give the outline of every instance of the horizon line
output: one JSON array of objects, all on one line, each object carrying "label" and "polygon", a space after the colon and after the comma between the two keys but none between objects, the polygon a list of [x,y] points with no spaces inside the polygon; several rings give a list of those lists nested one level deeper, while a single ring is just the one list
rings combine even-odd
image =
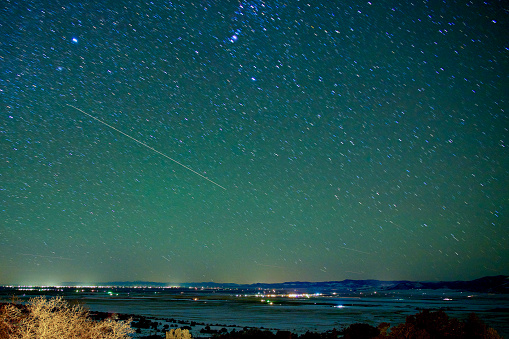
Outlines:
[{"label": "horizon line", "polygon": [[477,278],[466,280],[414,280],[402,279],[392,280],[370,279],[352,279],[334,280],[312,281],[301,281],[297,280],[293,281],[277,282],[261,282],[245,283],[223,282],[206,281],[196,282],[179,282],[181,283],[171,282],[141,281],[121,281],[99,282],[92,283],[82,282],[62,282],[59,284],[52,285],[48,284],[0,284],[0,287],[78,287],[155,287],[149,285],[167,285],[165,286],[157,286],[160,288],[169,288],[190,287],[181,285],[193,285],[193,287],[207,287],[206,284],[217,285],[230,285],[243,286],[266,285],[303,284],[332,283],[350,281],[374,281],[390,283],[399,282],[429,283],[448,282],[469,282],[487,278],[502,277],[509,278],[509,275],[502,274],[488,275]]}]

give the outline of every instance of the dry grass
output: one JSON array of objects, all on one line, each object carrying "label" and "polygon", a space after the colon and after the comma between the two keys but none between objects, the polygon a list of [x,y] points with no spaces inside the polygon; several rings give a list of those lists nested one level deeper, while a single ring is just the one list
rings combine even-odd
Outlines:
[{"label": "dry grass", "polygon": [[118,339],[129,338],[129,334],[134,333],[134,331],[130,326],[130,321],[116,321],[111,319],[107,319],[102,321],[94,321],[88,317],[88,312],[78,305],[70,305],[60,297],[49,299],[42,297],[30,299],[27,306],[12,304],[5,304],[0,306],[0,338],[19,339],[37,338],[44,339],[59,339],[63,338],[84,339]]}]

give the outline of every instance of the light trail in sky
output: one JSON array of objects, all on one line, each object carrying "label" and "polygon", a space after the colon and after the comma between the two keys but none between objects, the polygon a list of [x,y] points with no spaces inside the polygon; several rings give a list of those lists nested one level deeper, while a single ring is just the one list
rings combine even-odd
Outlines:
[{"label": "light trail in sky", "polygon": [[225,190],[227,189],[201,174],[190,168],[181,163],[165,154],[157,150],[143,142],[114,127],[90,114],[86,112],[81,109],[69,104],[66,105],[69,106],[79,111],[97,121],[118,132],[140,144],[159,154],[168,159],[174,162],[188,170],[194,173],[208,181],[221,188]]},{"label": "light trail in sky", "polygon": [[25,253],[19,253],[20,255],[36,257],[47,258],[54,259],[69,260],[73,260],[75,259],[65,257],[57,256],[53,256],[41,255]]},{"label": "light trail in sky", "polygon": [[366,254],[372,254],[372,253],[359,250],[346,247],[342,246],[338,246],[336,247],[340,248],[356,252]]}]

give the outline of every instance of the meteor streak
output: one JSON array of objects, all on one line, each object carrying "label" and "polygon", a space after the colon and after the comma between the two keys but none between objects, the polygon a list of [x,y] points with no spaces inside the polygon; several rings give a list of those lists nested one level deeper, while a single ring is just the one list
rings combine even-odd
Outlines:
[{"label": "meteor streak", "polygon": [[69,106],[79,111],[97,121],[118,132],[140,144],[159,154],[168,159],[174,162],[188,170],[194,173],[210,182],[219,187],[225,190],[227,189],[222,186],[208,178],[188,167],[174,159],[159,151],[139,140],[127,134],[116,128],[101,120],[86,112],[81,109],[69,104],[66,105]]},{"label": "meteor streak", "polygon": [[365,254],[372,254],[372,253],[359,250],[346,247],[342,246],[338,246],[338,248],[341,248],[352,251]]},{"label": "meteor streak", "polygon": [[35,254],[19,253],[20,255],[36,257],[49,258],[53,259],[70,260],[74,260],[71,258],[57,256],[53,256],[39,255]]}]

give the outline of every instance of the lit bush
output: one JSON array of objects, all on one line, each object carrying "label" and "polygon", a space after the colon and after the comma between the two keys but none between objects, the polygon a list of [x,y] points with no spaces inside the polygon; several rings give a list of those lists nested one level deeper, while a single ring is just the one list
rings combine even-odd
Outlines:
[{"label": "lit bush", "polygon": [[179,328],[175,329],[172,329],[168,332],[166,332],[166,339],[192,339],[191,334],[190,336],[189,330],[185,329],[183,330]]},{"label": "lit bush", "polygon": [[80,339],[120,339],[129,338],[129,334],[134,333],[134,331],[130,326],[130,321],[115,321],[111,319],[107,319],[102,321],[94,321],[88,317],[88,312],[78,305],[70,305],[60,297],[49,299],[42,297],[30,299],[26,308],[11,304],[4,305],[0,313],[0,338],[25,339],[33,338],[44,339],[59,339],[63,338]]}]

